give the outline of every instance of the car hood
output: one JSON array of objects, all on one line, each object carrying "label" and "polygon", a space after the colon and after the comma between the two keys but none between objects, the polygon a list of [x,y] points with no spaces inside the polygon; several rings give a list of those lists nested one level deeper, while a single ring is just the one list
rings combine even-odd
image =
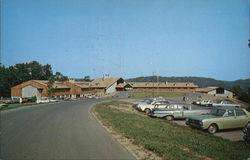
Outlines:
[{"label": "car hood", "polygon": [[200,115],[198,116],[191,116],[187,118],[201,121],[205,119],[209,119],[217,117],[213,115]]}]

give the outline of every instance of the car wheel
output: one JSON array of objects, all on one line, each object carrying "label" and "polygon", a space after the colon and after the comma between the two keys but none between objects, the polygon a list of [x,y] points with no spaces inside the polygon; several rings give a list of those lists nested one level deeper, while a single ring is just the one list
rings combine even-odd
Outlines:
[{"label": "car wheel", "polygon": [[145,112],[146,114],[150,114],[151,112],[151,110],[147,108],[146,110],[145,108]]},{"label": "car wheel", "polygon": [[218,129],[216,125],[215,124],[211,124],[208,128],[208,132],[211,134],[212,134],[216,133]]},{"label": "car wheel", "polygon": [[166,118],[166,120],[171,121],[175,118],[174,117],[169,115],[169,116],[164,117]]},{"label": "car wheel", "polygon": [[250,126],[250,121],[246,124],[245,128],[246,127]]}]

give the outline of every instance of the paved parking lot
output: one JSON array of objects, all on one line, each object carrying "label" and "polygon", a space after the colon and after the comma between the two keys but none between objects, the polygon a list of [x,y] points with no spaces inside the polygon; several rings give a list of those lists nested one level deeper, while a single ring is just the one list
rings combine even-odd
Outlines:
[{"label": "paved parking lot", "polygon": [[[241,129],[236,129],[238,130],[234,129],[236,130],[229,130],[219,131],[213,135],[217,136],[222,137],[222,138],[227,139],[231,141],[243,141],[243,133]],[[173,122],[178,124],[181,125],[189,127],[185,124],[185,120],[174,120]]]},{"label": "paved parking lot", "polygon": [[[242,129],[236,129],[232,130],[227,130],[219,131],[213,135],[217,136],[222,137],[222,138],[227,139],[231,141],[243,141],[243,134]],[[180,96],[178,97],[170,97],[166,99],[171,103],[184,103],[190,104],[194,101],[198,100],[200,95],[198,94],[189,93],[186,97],[188,99],[184,102],[183,99],[184,98]],[[178,124],[181,125],[189,127],[185,124],[185,120],[174,120],[173,122]],[[195,105],[191,105],[194,107],[200,108],[201,106]],[[201,107],[203,108],[205,108],[205,107]]]}]

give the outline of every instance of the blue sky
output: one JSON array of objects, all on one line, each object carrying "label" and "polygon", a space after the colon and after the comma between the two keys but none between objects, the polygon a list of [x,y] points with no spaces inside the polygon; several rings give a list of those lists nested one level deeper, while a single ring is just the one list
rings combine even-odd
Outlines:
[{"label": "blue sky", "polygon": [[249,5],[247,0],[133,0],[1,0],[1,53],[2,63],[6,66],[35,60],[43,64],[51,64],[54,72],[58,71],[70,77],[79,78],[89,74],[92,78],[100,77],[106,73],[116,77],[130,78],[140,76],[150,76],[154,73],[163,76],[196,76],[209,77],[222,80],[228,80],[245,79],[250,77],[249,50],[247,45],[249,36]]}]

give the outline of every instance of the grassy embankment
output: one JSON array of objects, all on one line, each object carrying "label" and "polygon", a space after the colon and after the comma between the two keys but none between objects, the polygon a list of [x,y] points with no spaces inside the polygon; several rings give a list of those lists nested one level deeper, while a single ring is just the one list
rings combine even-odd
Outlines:
[{"label": "grassy embankment", "polygon": [[143,92],[145,91],[132,91],[134,92],[130,92],[129,95],[130,98],[149,98],[155,96],[159,96],[167,98],[168,97],[184,96],[186,96],[186,93],[176,92],[160,92],[156,93],[158,92],[147,91]]},{"label": "grassy embankment", "polygon": [[114,127],[113,128],[127,138],[133,139],[134,144],[143,146],[145,148],[154,152],[158,155],[165,159],[234,159],[246,159],[250,157],[250,146],[245,144],[242,142],[233,142],[214,136],[202,131],[192,129],[184,126],[180,126],[171,122],[161,119],[151,118],[146,116],[142,116],[134,113],[124,112],[120,110],[110,106],[122,106],[127,105],[128,107],[132,107],[126,102],[115,101],[107,102],[96,105],[93,109],[98,115],[102,120],[105,125]]}]

